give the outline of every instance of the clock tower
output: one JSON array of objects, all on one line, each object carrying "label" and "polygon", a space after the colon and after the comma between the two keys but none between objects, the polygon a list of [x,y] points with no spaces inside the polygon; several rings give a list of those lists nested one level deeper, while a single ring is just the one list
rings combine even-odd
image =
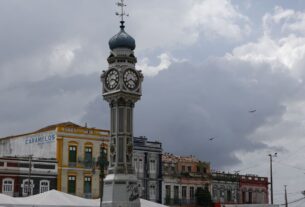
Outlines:
[{"label": "clock tower", "polygon": [[116,4],[121,7],[121,13],[117,13],[121,18],[120,32],[114,36],[109,40],[110,54],[108,58],[108,69],[102,73],[101,78],[103,86],[102,92],[105,100],[109,103],[110,109],[110,128],[111,134],[109,163],[108,174],[104,180],[104,186],[102,207],[140,207],[137,179],[135,175],[132,163],[133,147],[133,111],[135,103],[141,98],[141,85],[143,80],[143,76],[141,72],[134,67],[138,59],[134,56],[135,40],[125,32],[124,19],[125,14],[124,9],[125,5],[123,0]]}]

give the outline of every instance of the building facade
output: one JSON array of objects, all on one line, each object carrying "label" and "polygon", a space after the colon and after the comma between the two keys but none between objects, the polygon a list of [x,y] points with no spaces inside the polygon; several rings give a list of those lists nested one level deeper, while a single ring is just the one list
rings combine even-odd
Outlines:
[{"label": "building facade", "polygon": [[42,159],[57,160],[57,190],[83,197],[94,198],[98,198],[100,194],[99,177],[100,173],[99,173],[97,161],[100,154],[101,150],[108,151],[109,139],[109,131],[85,127],[69,122],[49,126],[33,132],[21,135],[7,137],[0,139],[0,157],[7,157],[11,156],[26,157],[30,155]]},{"label": "building facade", "polygon": [[42,159],[27,157],[2,157],[0,160],[0,192],[7,195],[17,197],[22,197],[26,196],[45,192],[57,188],[57,161],[54,159]]},{"label": "building facade", "polygon": [[197,188],[206,188],[210,189],[210,163],[200,161],[193,156],[176,156],[172,154],[166,153],[162,156],[163,170],[162,198],[162,203],[168,205],[176,205],[187,206],[195,204],[196,200],[195,195]]},{"label": "building facade", "polygon": [[214,203],[231,204],[235,204],[239,203],[239,175],[237,174],[232,174],[220,172],[212,172],[212,179],[211,183],[212,195],[212,199]]},{"label": "building facade", "polygon": [[240,199],[240,203],[245,204],[268,204],[269,200],[268,199],[268,178],[266,177],[260,177],[256,175],[240,175],[239,178],[240,187],[239,191],[240,195],[239,194]]},{"label": "building facade", "polygon": [[225,204],[268,204],[268,177],[260,177],[256,175],[247,175],[233,174],[221,172],[213,172],[212,175],[212,182],[211,180],[212,186],[212,198],[214,203]]},{"label": "building facade", "polygon": [[139,190],[141,198],[155,202],[162,203],[162,143],[155,141],[150,141],[145,137],[134,137],[133,163],[136,175],[138,179]]}]

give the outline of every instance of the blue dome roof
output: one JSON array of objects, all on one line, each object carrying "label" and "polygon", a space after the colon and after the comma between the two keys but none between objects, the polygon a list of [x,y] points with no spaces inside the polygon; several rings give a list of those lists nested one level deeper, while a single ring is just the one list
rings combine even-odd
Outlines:
[{"label": "blue dome roof", "polygon": [[135,39],[125,32],[124,27],[124,25],[121,26],[121,31],[110,39],[109,42],[109,46],[111,50],[115,49],[116,48],[127,48],[133,50],[134,50],[136,46],[135,41]]}]

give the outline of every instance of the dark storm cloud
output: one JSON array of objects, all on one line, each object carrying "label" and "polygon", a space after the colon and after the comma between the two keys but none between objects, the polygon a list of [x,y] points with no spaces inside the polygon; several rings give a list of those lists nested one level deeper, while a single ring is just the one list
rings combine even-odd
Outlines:
[{"label": "dark storm cloud", "polygon": [[17,58],[23,58],[33,54],[39,53],[43,51],[48,47],[52,46],[57,43],[66,41],[67,39],[80,38],[90,39],[92,42],[99,40],[103,48],[106,48],[106,42],[99,39],[104,35],[109,36],[113,33],[107,32],[111,21],[105,21],[105,16],[115,19],[113,12],[110,8],[113,8],[113,1],[90,1],[90,2],[78,0],[72,1],[52,1],[44,0],[40,1],[34,0],[21,1],[15,0],[8,1],[1,1],[0,12],[0,26],[1,30],[0,41],[0,63],[9,62]]},{"label": "dark storm cloud", "polygon": [[[255,140],[248,140],[247,136],[266,121],[271,118],[275,119],[280,118],[285,109],[281,102],[295,89],[294,81],[285,74],[280,72],[272,72],[267,65],[252,66],[241,62],[232,62],[225,61],[211,61],[205,65],[197,68],[189,64],[178,64],[166,71],[162,71],[159,75],[152,79],[147,78],[145,83],[143,100],[139,103],[136,112],[136,132],[163,140],[165,150],[186,155],[194,154],[203,159],[213,161],[214,166],[229,165],[239,160],[231,153],[237,150],[243,150],[250,151],[265,146]],[[248,113],[252,109],[257,109],[256,113]],[[217,137],[212,141],[207,140],[211,137]]]},{"label": "dark storm cloud", "polygon": [[[212,162],[214,167],[226,166],[238,163],[239,159],[233,155],[236,150],[252,151],[268,147],[254,139],[250,140],[248,136],[268,121],[279,120],[286,109],[282,103],[299,88],[297,83],[280,69],[273,71],[268,64],[251,64],[239,61],[230,61],[223,59],[208,60],[204,66],[196,67],[187,63],[176,64],[152,78],[146,76],[143,86],[143,96],[140,102],[135,105],[135,136],[143,135],[148,137],[152,140],[160,140],[163,144],[164,150],[173,153],[183,155],[195,155],[201,159]],[[101,97],[88,107],[87,114],[83,119],[95,126],[103,124],[105,128],[109,126],[109,111],[107,103],[101,104]],[[213,141],[209,141],[209,137],[216,137]],[[258,110],[254,113],[248,113],[253,109]]]},{"label": "dark storm cloud", "polygon": [[1,101],[0,116],[0,136],[6,136],[14,134],[29,132],[54,123],[70,121],[78,121],[80,117],[83,113],[83,109],[92,98],[99,93],[100,84],[99,82],[99,74],[93,74],[89,75],[76,75],[68,77],[53,76],[40,81],[17,84],[4,90],[1,90],[0,103]]}]

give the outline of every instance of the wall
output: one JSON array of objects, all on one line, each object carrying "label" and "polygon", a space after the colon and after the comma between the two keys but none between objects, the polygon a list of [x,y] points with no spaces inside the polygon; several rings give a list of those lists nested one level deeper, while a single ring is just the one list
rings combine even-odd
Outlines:
[{"label": "wall", "polygon": [[55,131],[50,131],[48,132],[38,133],[10,138],[8,138],[0,139],[0,157],[9,156],[27,156],[33,153],[35,157],[46,158],[56,158],[56,144],[55,146],[56,139],[56,135]]}]

